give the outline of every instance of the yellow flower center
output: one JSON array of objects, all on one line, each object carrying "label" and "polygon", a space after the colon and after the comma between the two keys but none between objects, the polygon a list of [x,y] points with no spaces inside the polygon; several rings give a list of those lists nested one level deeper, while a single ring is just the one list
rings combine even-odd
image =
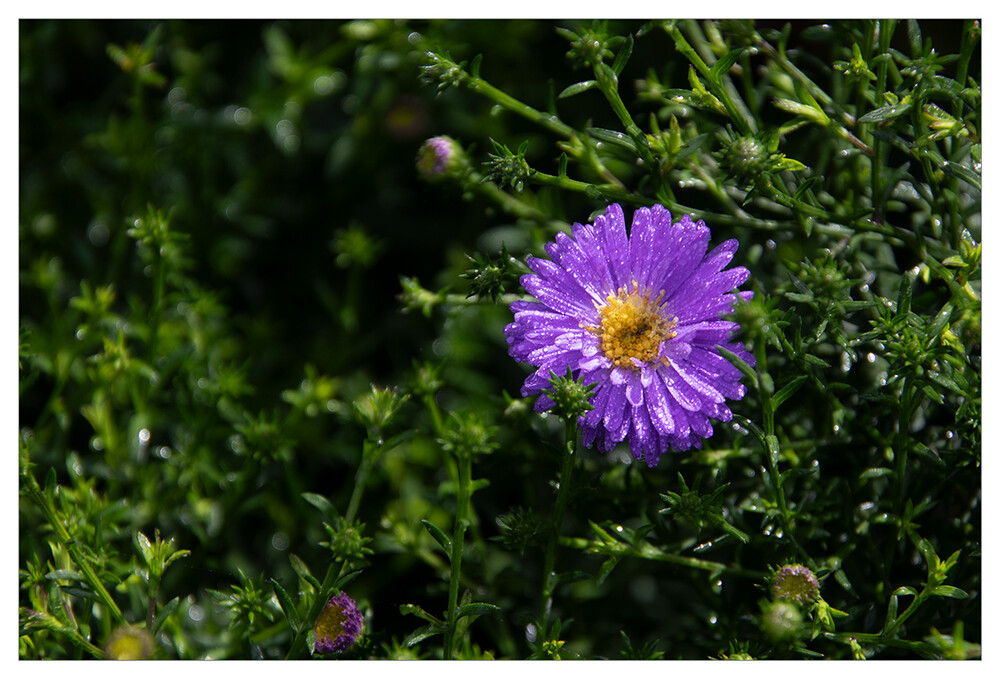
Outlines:
[{"label": "yellow flower center", "polygon": [[338,636],[343,633],[343,624],[346,620],[346,615],[339,605],[330,605],[321,612],[316,621],[314,629],[317,639],[328,638],[332,641],[337,639]]},{"label": "yellow flower center", "polygon": [[[584,326],[587,330],[599,337],[602,352],[614,365],[634,370],[640,369],[632,362],[633,358],[645,363],[653,362],[658,358],[660,343],[675,336],[676,318],[663,315],[659,306],[663,296],[662,290],[654,300],[649,290],[640,291],[637,281],[633,280],[630,292],[626,286],[619,289],[616,295],[608,295],[606,304],[599,307],[600,321],[599,326]],[[664,356],[661,360],[664,365],[670,365]]]}]

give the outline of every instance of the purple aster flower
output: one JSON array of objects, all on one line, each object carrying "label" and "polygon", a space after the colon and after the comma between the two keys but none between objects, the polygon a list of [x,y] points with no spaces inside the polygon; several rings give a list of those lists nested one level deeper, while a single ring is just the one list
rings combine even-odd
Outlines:
[{"label": "purple aster flower", "polygon": [[687,450],[713,434],[710,418],[727,422],[733,418],[725,399],[741,400],[745,393],[740,373],[715,347],[721,345],[751,365],[755,362],[741,344],[729,341],[738,324],[719,318],[732,310],[736,298],[751,299],[753,292],[732,292],[750,276],[745,266],[725,270],[739,245],[734,238],[708,252],[709,227],[686,216],[674,223],[668,210],[659,205],[636,210],[629,236],[621,207],[614,203],[590,225],[573,224],[572,236],[560,232],[545,248],[552,260],[529,257],[526,264],[535,272],[521,277],[523,288],[538,300],[513,302],[514,322],[504,328],[511,357],[538,367],[523,383],[522,396],[541,394],[534,408],[545,412],[554,402],[542,392],[550,387],[550,374],[565,375],[568,369],[585,384],[596,383],[591,409],[578,420],[584,444],[610,451],[627,437],[633,456],[653,467],[668,449]]},{"label": "purple aster flower", "polygon": [[361,637],[364,628],[363,618],[354,601],[345,593],[341,593],[331,598],[317,618],[314,628],[316,639],[315,652],[325,654],[347,651]]}]

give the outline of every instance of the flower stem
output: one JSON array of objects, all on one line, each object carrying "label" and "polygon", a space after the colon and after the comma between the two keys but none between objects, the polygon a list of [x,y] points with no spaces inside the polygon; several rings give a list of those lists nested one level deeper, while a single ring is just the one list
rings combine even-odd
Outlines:
[{"label": "flower stem", "polygon": [[95,594],[119,625],[127,624],[121,611],[106,589],[90,563],[80,550],[75,539],[70,535],[53,504],[42,490],[30,470],[25,445],[21,438],[22,455],[21,468],[22,489],[37,506],[53,529],[59,542],[67,551],[71,559],[78,567]]},{"label": "flower stem", "polygon": [[571,481],[577,444],[577,422],[575,418],[568,418],[566,422],[566,439],[552,523],[544,560],[543,583],[539,617],[540,627],[540,639],[544,641],[548,640],[550,617],[553,595],[557,580],[555,570],[556,550],[559,543],[562,525],[570,494]]},{"label": "flower stem", "polygon": [[[298,659],[305,649],[306,638],[311,628],[310,623],[316,619],[333,593],[334,585],[343,575],[348,565],[348,561],[340,561],[333,559],[330,564],[314,600],[305,618],[306,624],[296,633],[285,659]],[[352,495],[343,521],[349,526],[355,519],[371,468],[380,446],[375,440],[365,439],[363,446],[362,456],[356,476]]]},{"label": "flower stem", "polygon": [[459,592],[461,581],[461,564],[464,547],[464,536],[469,523],[468,517],[471,492],[471,455],[464,453],[459,455],[458,464],[458,486],[455,529],[451,545],[451,571],[449,583],[449,593],[447,615],[447,627],[444,640],[444,659],[453,659]]}]

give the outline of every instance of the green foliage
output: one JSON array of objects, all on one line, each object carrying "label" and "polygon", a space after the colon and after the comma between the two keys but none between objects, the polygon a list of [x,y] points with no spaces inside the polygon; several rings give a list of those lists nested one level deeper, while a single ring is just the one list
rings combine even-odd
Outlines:
[{"label": "green foliage", "polygon": [[[353,658],[880,658],[975,658],[981,656],[982,75],[978,21],[798,21],[380,21],[20,22],[19,324],[19,658],[305,658],[314,654],[314,621],[330,597],[346,591],[365,616],[365,636],[346,656]],[[625,445],[607,455],[580,447],[576,427],[590,392],[571,375],[552,375],[553,415],[533,413],[534,398],[516,398],[526,372],[508,357],[503,332],[529,256],[613,201],[629,209],[656,204],[707,222],[714,244],[735,237],[755,295],[732,312],[756,365],[722,351],[743,373],[747,394],[701,449],[665,455],[655,470],[635,463]],[[816,596],[779,597],[771,586],[777,569],[792,564],[814,575]],[[454,168],[431,178],[428,139],[448,135]]]}]

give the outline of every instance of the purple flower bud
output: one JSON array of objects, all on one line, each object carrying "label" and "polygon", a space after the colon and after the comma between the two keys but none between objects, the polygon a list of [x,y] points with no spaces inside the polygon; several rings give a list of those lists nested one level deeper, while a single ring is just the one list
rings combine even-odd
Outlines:
[{"label": "purple flower bud", "polygon": [[815,600],[819,591],[819,584],[813,573],[807,567],[797,564],[790,564],[782,567],[771,577],[770,588],[772,596],[776,599],[783,599],[802,604]]},{"label": "purple flower bud", "polygon": [[353,599],[342,592],[329,599],[325,607],[317,618],[314,628],[316,639],[315,652],[323,654],[336,653],[345,651],[355,644],[362,634],[364,629],[363,618]]},{"label": "purple flower bud", "polygon": [[433,181],[440,179],[452,170],[458,168],[461,163],[462,149],[456,141],[446,136],[436,136],[425,141],[418,153],[416,164],[418,171],[425,180]]}]

